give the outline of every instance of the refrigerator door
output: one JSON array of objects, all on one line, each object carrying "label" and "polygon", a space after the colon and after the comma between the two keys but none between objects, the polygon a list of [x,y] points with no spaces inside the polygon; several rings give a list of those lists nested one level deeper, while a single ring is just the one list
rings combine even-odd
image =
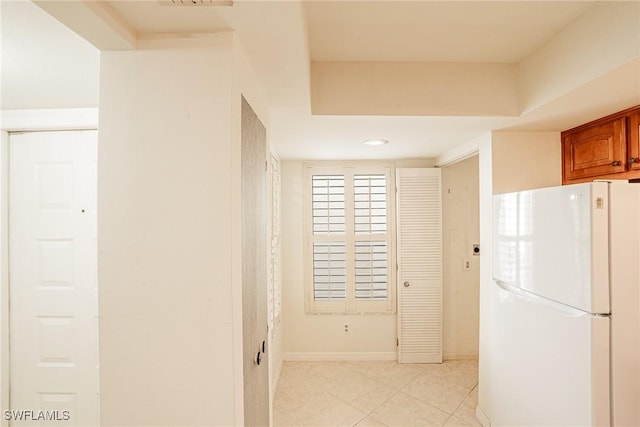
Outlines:
[{"label": "refrigerator door", "polygon": [[494,196],[493,215],[493,255],[494,265],[493,274],[495,278],[548,299],[592,313],[610,313],[609,297],[608,232],[608,183],[587,183],[505,194]]},{"label": "refrigerator door", "polygon": [[513,292],[507,284],[497,290],[498,300],[495,308],[496,326],[491,340],[495,363],[490,385],[492,397],[491,426],[610,426],[609,391],[609,316],[596,316],[549,301],[545,303],[536,296],[528,296],[522,291]]}]

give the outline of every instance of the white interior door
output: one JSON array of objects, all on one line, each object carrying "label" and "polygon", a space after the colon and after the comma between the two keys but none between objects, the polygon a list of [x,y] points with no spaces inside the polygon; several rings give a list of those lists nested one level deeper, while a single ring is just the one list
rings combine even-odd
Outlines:
[{"label": "white interior door", "polygon": [[24,420],[13,425],[63,425],[94,426],[99,424],[99,406],[96,205],[97,181],[97,131],[11,133],[9,161],[10,176],[9,199],[10,375],[10,404],[13,411],[35,411],[31,413],[14,413],[15,419],[23,416]]},{"label": "white interior door", "polygon": [[398,363],[442,363],[442,231],[441,170],[433,168],[396,169],[397,202],[398,292]]}]

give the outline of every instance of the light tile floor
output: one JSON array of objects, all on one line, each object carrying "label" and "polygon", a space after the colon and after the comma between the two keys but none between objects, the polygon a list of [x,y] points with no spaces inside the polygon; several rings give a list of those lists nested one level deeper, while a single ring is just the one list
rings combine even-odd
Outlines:
[{"label": "light tile floor", "polygon": [[274,402],[274,427],[305,426],[323,427],[328,426],[389,427],[426,426],[450,427],[459,426],[480,426],[474,415],[477,399],[477,386],[478,368],[477,361],[461,360],[429,365],[399,364],[395,362],[284,362]]}]

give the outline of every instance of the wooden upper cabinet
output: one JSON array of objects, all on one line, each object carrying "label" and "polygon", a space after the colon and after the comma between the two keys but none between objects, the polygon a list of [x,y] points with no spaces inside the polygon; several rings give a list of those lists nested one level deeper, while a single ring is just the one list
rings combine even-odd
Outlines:
[{"label": "wooden upper cabinet", "polygon": [[625,171],[626,163],[626,124],[625,117],[605,122],[595,126],[564,132],[562,138],[564,157],[564,171],[566,180],[583,178],[621,172]]},{"label": "wooden upper cabinet", "polygon": [[567,184],[591,181],[597,179],[640,179],[640,106],[631,108],[574,128],[561,133],[562,151],[563,184]]},{"label": "wooden upper cabinet", "polygon": [[629,170],[635,170],[640,171],[640,110],[639,110],[629,116],[629,132],[628,139],[629,137],[628,150],[628,166]]}]

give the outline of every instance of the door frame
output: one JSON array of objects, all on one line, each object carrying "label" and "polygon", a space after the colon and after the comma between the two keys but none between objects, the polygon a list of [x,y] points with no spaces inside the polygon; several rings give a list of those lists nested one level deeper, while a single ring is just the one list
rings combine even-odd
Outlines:
[{"label": "door frame", "polygon": [[[84,108],[80,109],[42,109],[20,110],[0,110],[0,258],[0,407],[10,410],[9,391],[10,366],[9,335],[10,331],[9,322],[9,275],[8,266],[9,258],[8,243],[9,217],[8,219],[9,205],[8,183],[9,173],[9,139],[11,133],[20,132],[47,131],[98,130],[98,108]],[[0,419],[0,427],[9,426],[3,415]]]}]

